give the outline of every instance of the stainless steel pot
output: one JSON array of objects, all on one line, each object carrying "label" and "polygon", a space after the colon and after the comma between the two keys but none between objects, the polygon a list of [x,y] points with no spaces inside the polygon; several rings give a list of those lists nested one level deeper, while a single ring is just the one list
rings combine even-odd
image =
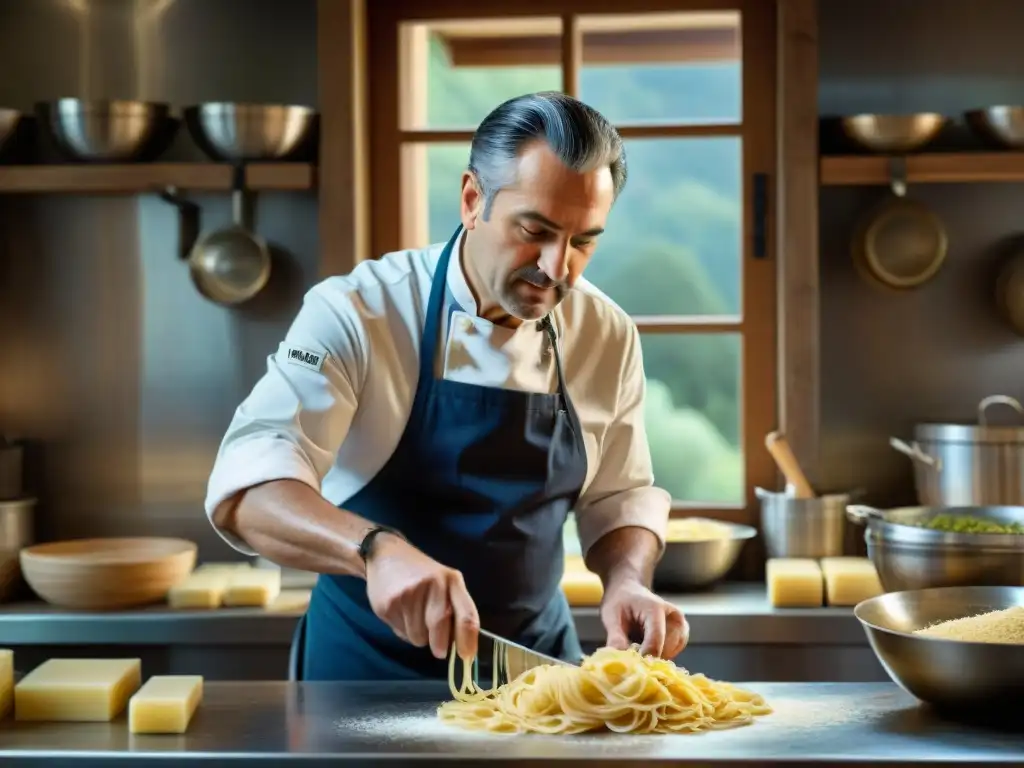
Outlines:
[{"label": "stainless steel pot", "polygon": [[811,498],[796,498],[783,493],[774,492],[758,487],[754,490],[761,503],[761,530],[768,557],[820,558],[843,555],[846,528],[845,511],[851,498],[849,494],[828,494]]},{"label": "stainless steel pot", "polygon": [[868,553],[887,592],[957,586],[1024,586],[1024,535],[953,533],[921,527],[923,523],[939,515],[972,516],[1002,522],[1024,524],[1024,507],[907,507],[882,511],[862,505],[849,505],[846,509],[849,520],[866,525],[865,538]]},{"label": "stainless steel pot", "polygon": [[20,549],[34,544],[34,511],[36,504],[36,498],[22,498],[14,500],[0,501],[0,601],[6,601],[14,594],[21,581],[21,572],[19,560]]},{"label": "stainless steel pot", "polygon": [[1024,407],[1014,398],[1002,395],[994,395],[984,398],[978,405],[978,425],[952,424],[921,424],[916,427],[914,442],[909,445],[895,439],[890,441],[892,446],[911,457],[913,462],[918,500],[923,506],[985,506],[1024,505],[1024,426],[997,426],[988,424],[988,411],[995,405],[1006,405],[1024,417]]},{"label": "stainless steel pot", "polygon": [[24,547],[34,544],[34,511],[37,501],[33,498],[23,498],[12,500],[0,501],[0,550],[11,549],[19,550]]}]

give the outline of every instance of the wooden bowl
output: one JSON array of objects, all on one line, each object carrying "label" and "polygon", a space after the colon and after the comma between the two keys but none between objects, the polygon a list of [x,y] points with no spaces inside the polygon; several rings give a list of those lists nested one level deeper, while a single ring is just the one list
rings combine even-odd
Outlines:
[{"label": "wooden bowl", "polygon": [[92,609],[119,609],[162,601],[171,587],[181,582],[194,569],[198,545],[183,539],[155,538],[114,538],[73,540],[41,544],[22,549],[20,553],[21,568],[26,581],[36,594],[48,603],[62,607]]}]

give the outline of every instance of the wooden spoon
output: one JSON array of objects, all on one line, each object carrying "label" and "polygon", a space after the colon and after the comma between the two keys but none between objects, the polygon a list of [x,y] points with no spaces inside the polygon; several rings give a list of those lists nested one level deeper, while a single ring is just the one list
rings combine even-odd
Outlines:
[{"label": "wooden spoon", "polygon": [[781,433],[776,431],[768,434],[765,440],[766,448],[776,463],[786,480],[795,489],[795,498],[812,498],[816,495],[801,468],[786,439]]}]

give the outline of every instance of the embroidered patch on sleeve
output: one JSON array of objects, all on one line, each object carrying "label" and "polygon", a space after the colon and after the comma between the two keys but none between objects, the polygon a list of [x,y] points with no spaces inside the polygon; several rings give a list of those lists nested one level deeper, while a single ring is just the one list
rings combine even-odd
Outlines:
[{"label": "embroidered patch on sleeve", "polygon": [[326,353],[297,346],[285,346],[284,351],[285,359],[288,363],[296,365],[318,372],[322,370],[323,365]]}]

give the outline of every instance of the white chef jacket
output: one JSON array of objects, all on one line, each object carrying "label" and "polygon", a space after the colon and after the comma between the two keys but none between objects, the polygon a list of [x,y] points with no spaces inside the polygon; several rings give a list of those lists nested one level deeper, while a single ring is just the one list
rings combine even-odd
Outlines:
[{"label": "white chef jacket", "polygon": [[[395,451],[411,412],[418,378],[419,349],[431,284],[444,244],[435,244],[425,249],[395,252],[360,264],[348,275],[328,278],[312,288],[276,353],[268,356],[267,371],[235,413],[219,450],[209,482],[205,505],[208,516],[238,492],[267,481],[290,478],[307,484],[338,506],[373,479]],[[629,526],[646,527],[663,543],[671,500],[667,492],[655,486],[644,421],[645,382],[638,330],[627,314],[594,286],[581,278],[552,313],[568,391],[582,425],[588,466],[585,484],[575,510],[582,552],[611,530]],[[437,373],[447,379],[488,387],[547,393],[558,391],[555,362],[538,322],[523,322],[517,329],[503,327],[477,316],[477,305],[461,268],[461,238],[454,246],[447,274],[448,302],[457,304],[449,324],[441,323],[446,343],[438,345]],[[220,528],[221,536],[240,553],[256,554],[243,542]]]}]

